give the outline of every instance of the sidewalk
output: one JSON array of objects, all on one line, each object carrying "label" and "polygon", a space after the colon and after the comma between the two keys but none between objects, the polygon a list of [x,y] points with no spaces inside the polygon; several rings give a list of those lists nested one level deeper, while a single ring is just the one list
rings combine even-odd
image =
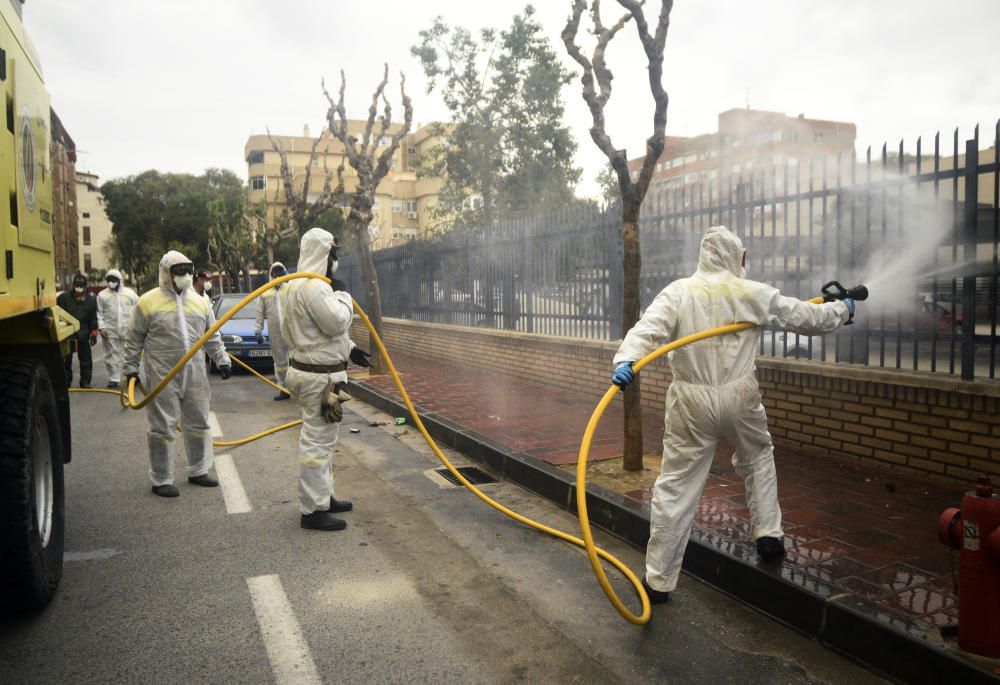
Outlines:
[{"label": "sidewalk", "polygon": [[[802,590],[823,599],[860,599],[852,606],[873,621],[942,647],[940,627],[957,623],[957,601],[952,574],[958,559],[936,539],[937,517],[948,506],[959,506],[964,489],[947,490],[908,478],[876,472],[861,465],[814,457],[780,446],[776,450],[780,498],[785,524],[787,557],[774,573]],[[579,441],[599,397],[579,397],[573,393],[479,369],[398,353],[392,355],[409,395],[421,413],[431,413],[504,446],[568,470],[575,470]],[[732,448],[724,444],[718,450],[699,508],[692,539],[752,565],[757,562],[742,485],[730,462]],[[644,410],[644,450],[647,454],[646,470],[638,474],[623,474],[619,467],[622,435],[620,406],[607,410],[593,443],[589,481],[616,490],[640,505],[648,505],[649,491],[658,469],[663,414]],[[390,376],[367,378],[363,384],[384,397],[398,400],[398,394]]]}]

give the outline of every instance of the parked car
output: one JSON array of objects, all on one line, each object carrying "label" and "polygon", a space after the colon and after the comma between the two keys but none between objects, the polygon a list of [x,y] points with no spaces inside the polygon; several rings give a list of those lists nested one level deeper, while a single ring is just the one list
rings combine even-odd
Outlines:
[{"label": "parked car", "polygon": [[[257,300],[254,300],[238,312],[222,326],[220,332],[227,351],[241,361],[258,370],[270,370],[273,366],[266,320],[261,336],[256,336],[254,332]],[[213,305],[216,318],[220,318],[229,311],[245,297],[247,293],[226,293],[215,299]],[[214,372],[214,362],[211,368]]]},{"label": "parked car", "polygon": [[[888,332],[896,330],[898,325],[904,335],[917,331],[922,333],[934,331],[938,333],[961,333],[962,315],[954,314],[950,311],[951,302],[935,301],[931,295],[918,295],[910,308],[901,309],[898,313],[895,311],[886,313],[884,317],[884,329]],[[882,317],[872,317],[871,326],[876,329],[882,326]]]}]

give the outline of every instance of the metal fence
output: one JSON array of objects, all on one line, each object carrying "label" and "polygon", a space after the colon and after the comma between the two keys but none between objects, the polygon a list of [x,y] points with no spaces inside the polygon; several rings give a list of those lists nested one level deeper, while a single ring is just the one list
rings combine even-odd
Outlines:
[{"label": "metal fence", "polygon": [[[858,323],[830,336],[812,338],[766,329],[761,338],[761,354],[960,375],[963,379],[996,378],[1000,230],[998,149],[1000,121],[983,151],[977,127],[974,137],[960,144],[958,129],[947,143],[936,136],[930,151],[918,139],[915,154],[886,148],[860,162],[849,155],[812,161],[774,160],[736,176],[708,172],[655,182],[647,196],[640,229],[642,264],[641,287],[644,307],[666,285],[695,271],[700,236],[712,225],[725,224],[741,236],[748,250],[748,277],[775,285],[785,294],[803,298],[814,297],[823,283],[834,278],[849,286],[864,281],[872,288],[872,301],[859,305]],[[405,244],[375,252],[384,316],[433,322],[596,339],[619,338],[622,287],[620,209],[575,206],[555,214]],[[343,258],[341,269],[353,295],[364,304],[360,270],[353,255]]]}]

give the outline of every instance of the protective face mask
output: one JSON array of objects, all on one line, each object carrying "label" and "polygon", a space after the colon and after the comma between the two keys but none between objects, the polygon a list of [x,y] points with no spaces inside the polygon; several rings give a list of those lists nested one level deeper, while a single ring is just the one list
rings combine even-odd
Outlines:
[{"label": "protective face mask", "polygon": [[209,293],[212,289],[212,282],[207,280],[204,284],[204,290]]},{"label": "protective face mask", "polygon": [[335,274],[339,266],[339,259],[333,258],[328,260],[328,266],[326,276],[330,279]]},{"label": "protective face mask", "polygon": [[79,294],[84,292],[85,288],[81,286],[74,286],[74,292],[78,293]]},{"label": "protective face mask", "polygon": [[119,287],[119,282],[110,282],[109,281],[108,286],[111,290],[117,290]]},{"label": "protective face mask", "polygon": [[181,276],[174,276],[173,279],[174,284],[177,289],[182,291],[187,289],[191,287],[193,283],[193,275],[188,274]]}]

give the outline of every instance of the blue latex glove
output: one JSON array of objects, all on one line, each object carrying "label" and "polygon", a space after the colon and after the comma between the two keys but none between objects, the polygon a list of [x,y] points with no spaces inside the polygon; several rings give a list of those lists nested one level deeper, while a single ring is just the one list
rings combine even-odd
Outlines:
[{"label": "blue latex glove", "polygon": [[611,378],[613,384],[623,389],[635,379],[635,373],[631,367],[634,361],[624,361],[619,363],[612,375]]},{"label": "blue latex glove", "polygon": [[847,306],[849,314],[849,321],[853,320],[854,315],[855,311],[855,303],[854,299],[850,298],[845,298],[841,301]]}]

